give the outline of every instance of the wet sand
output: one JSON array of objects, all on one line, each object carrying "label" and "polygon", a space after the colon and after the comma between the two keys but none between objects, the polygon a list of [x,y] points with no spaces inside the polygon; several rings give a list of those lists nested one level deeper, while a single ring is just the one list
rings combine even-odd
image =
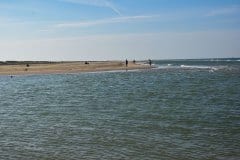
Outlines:
[{"label": "wet sand", "polygon": [[105,71],[120,70],[124,70],[145,69],[149,69],[150,67],[146,65],[139,63],[134,64],[133,62],[129,62],[127,67],[125,66],[125,62],[117,61],[101,61],[87,62],[90,64],[84,64],[86,63],[82,61],[74,62],[19,62],[15,61],[17,62],[7,63],[2,63],[0,66],[0,75],[17,75],[38,74],[50,74],[67,73],[71,73],[90,72]]}]

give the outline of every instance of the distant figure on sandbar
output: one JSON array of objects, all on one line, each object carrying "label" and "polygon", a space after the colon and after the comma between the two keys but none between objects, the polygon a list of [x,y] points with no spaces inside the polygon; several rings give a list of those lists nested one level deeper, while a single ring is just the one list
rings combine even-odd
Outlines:
[{"label": "distant figure on sandbar", "polygon": [[152,60],[151,59],[148,60],[149,62],[150,67],[152,64]]},{"label": "distant figure on sandbar", "polygon": [[30,65],[28,64],[26,64],[26,67],[30,67]]},{"label": "distant figure on sandbar", "polygon": [[135,65],[136,62],[134,58],[133,62]]},{"label": "distant figure on sandbar", "polygon": [[85,61],[85,64],[89,64],[89,62]]},{"label": "distant figure on sandbar", "polygon": [[128,66],[128,60],[126,58],[125,64],[127,68]]}]

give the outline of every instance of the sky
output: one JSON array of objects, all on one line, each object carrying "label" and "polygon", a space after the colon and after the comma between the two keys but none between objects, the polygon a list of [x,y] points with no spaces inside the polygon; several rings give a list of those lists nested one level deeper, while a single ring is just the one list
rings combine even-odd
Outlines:
[{"label": "sky", "polygon": [[221,58],[240,57],[240,0],[0,0],[0,61],[13,60],[45,60],[49,61],[80,60],[115,60],[134,59],[138,60],[151,59]]}]

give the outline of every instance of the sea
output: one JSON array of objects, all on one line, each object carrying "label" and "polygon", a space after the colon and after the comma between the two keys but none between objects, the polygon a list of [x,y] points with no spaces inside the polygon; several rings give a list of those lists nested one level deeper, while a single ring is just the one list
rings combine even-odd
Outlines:
[{"label": "sea", "polygon": [[0,160],[79,160],[83,159],[124,160],[232,160],[240,160],[240,59],[232,58],[230,59],[203,59],[181,60],[153,60],[153,69],[120,71],[96,72],[69,74],[26,75],[12,76],[0,76]]}]

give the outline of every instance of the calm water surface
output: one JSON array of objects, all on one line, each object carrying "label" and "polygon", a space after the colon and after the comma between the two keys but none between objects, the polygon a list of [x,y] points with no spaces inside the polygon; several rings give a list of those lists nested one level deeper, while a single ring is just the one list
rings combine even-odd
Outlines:
[{"label": "calm water surface", "polygon": [[240,159],[240,62],[236,60],[213,61],[209,60],[192,60],[182,61],[159,61],[155,62],[156,69],[138,71],[90,73],[49,75],[16,76],[12,79],[8,76],[0,76],[0,159],[6,160],[24,159],[74,159],[158,159],[190,159]]}]

